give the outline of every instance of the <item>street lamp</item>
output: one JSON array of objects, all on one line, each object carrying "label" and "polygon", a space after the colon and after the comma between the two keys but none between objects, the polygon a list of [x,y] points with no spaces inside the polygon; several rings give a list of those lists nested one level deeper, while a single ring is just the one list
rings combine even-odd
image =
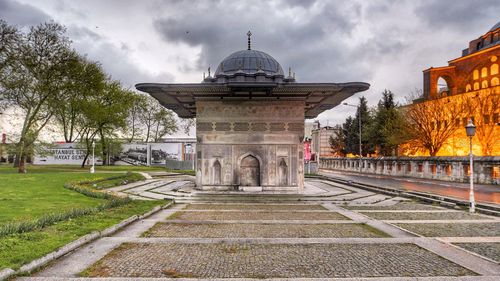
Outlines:
[{"label": "street lamp", "polygon": [[90,173],[95,173],[95,143],[93,140],[92,145],[92,165],[90,169]]},{"label": "street lamp", "polygon": [[472,140],[472,139],[475,134],[476,128],[476,127],[473,123],[472,119],[470,119],[468,124],[465,127],[467,136],[469,137],[470,141],[470,155],[469,153],[470,159],[470,190],[469,197],[470,205],[469,212],[474,213],[475,211],[474,187],[473,184],[474,177],[473,162]]},{"label": "street lamp", "polygon": [[362,173],[362,136],[362,132],[361,113],[361,109],[357,107],[359,106],[349,104],[344,102],[343,105],[354,107],[358,108],[358,119],[359,125],[358,123],[359,129],[359,172]]}]

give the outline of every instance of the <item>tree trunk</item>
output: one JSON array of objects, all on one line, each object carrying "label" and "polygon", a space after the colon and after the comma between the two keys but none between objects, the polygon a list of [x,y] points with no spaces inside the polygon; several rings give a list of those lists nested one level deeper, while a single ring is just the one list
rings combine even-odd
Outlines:
[{"label": "tree trunk", "polygon": [[104,166],[108,165],[107,156],[107,151],[106,142],[104,138],[104,134],[103,134],[102,130],[99,130],[99,132],[101,140],[102,155],[103,159],[102,157],[103,166]]},{"label": "tree trunk", "polygon": [[88,151],[85,155],[85,156],[81,165],[81,168],[85,168],[85,164],[89,156],[89,155]]},{"label": "tree trunk", "polygon": [[18,173],[26,173],[26,169],[25,165],[26,159],[26,155],[25,157],[24,155],[20,157],[19,165],[18,169]]}]

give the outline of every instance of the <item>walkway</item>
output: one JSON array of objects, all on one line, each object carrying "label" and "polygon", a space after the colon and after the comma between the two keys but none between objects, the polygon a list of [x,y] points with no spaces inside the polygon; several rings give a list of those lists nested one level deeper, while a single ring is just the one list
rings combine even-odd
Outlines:
[{"label": "walkway", "polygon": [[[222,195],[220,200],[214,195],[206,202],[195,200],[189,204],[177,204],[146,219],[137,222],[110,237],[100,239],[68,255],[31,277],[23,277],[18,280],[163,280],[191,278],[203,280],[255,280],[265,278],[280,280],[362,280],[418,280],[463,280],[498,280],[500,276],[500,218],[493,217],[412,202],[402,198],[391,197],[357,189],[328,181],[311,179],[305,182],[314,193],[301,195],[310,199],[305,202],[246,202],[246,196],[233,197],[233,203]],[[152,192],[138,187],[135,194],[141,197],[141,192]],[[160,185],[156,189],[171,186],[174,182]],[[322,194],[326,200],[315,200]],[[168,187],[166,193],[173,192]]]},{"label": "walkway", "polygon": [[[469,183],[462,183],[442,181],[404,177],[392,177],[384,175],[364,174],[360,175],[357,173],[321,169],[319,173],[326,176],[355,181],[362,183],[388,187],[406,190],[425,192],[462,199],[468,200],[469,196]],[[493,203],[500,204],[500,185],[493,185],[475,184],[475,198],[478,202]]]}]

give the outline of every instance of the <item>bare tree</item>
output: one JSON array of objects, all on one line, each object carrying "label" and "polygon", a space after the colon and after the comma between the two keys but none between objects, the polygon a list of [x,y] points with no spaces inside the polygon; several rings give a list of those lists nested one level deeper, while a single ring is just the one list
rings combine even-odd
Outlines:
[{"label": "bare tree", "polygon": [[446,141],[456,130],[455,120],[463,115],[465,107],[461,99],[454,99],[451,102],[447,97],[421,101],[417,100],[422,96],[412,93],[407,99],[410,104],[404,107],[404,112],[410,128],[410,133],[412,137],[412,144],[425,149],[431,156],[435,156]]},{"label": "bare tree", "polygon": [[496,137],[495,130],[499,130],[499,129],[495,122],[494,117],[498,116],[500,107],[500,94],[475,94],[477,95],[466,97],[466,111],[467,115],[466,118],[474,117],[474,123],[476,126],[476,135],[481,146],[482,155],[487,156],[492,156],[495,141],[499,141]]},{"label": "bare tree", "polygon": [[164,108],[157,100],[153,98],[148,96],[147,98],[146,105],[143,109],[140,115],[140,119],[145,131],[144,141],[147,142],[152,141],[157,142],[166,135],[172,133],[176,132],[178,129],[177,121],[174,116],[173,112]]}]

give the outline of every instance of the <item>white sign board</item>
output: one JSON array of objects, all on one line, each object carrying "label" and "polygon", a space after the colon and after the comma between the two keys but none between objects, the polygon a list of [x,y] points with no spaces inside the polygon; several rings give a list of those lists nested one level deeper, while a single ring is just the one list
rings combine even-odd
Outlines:
[{"label": "white sign board", "polygon": [[[61,144],[57,144],[56,147],[48,149],[44,155],[37,155],[34,157],[33,164],[68,164],[81,165],[83,160],[85,156],[85,150],[76,148],[76,145],[72,143],[65,143]],[[90,164],[91,158],[91,154],[86,161]]]}]

